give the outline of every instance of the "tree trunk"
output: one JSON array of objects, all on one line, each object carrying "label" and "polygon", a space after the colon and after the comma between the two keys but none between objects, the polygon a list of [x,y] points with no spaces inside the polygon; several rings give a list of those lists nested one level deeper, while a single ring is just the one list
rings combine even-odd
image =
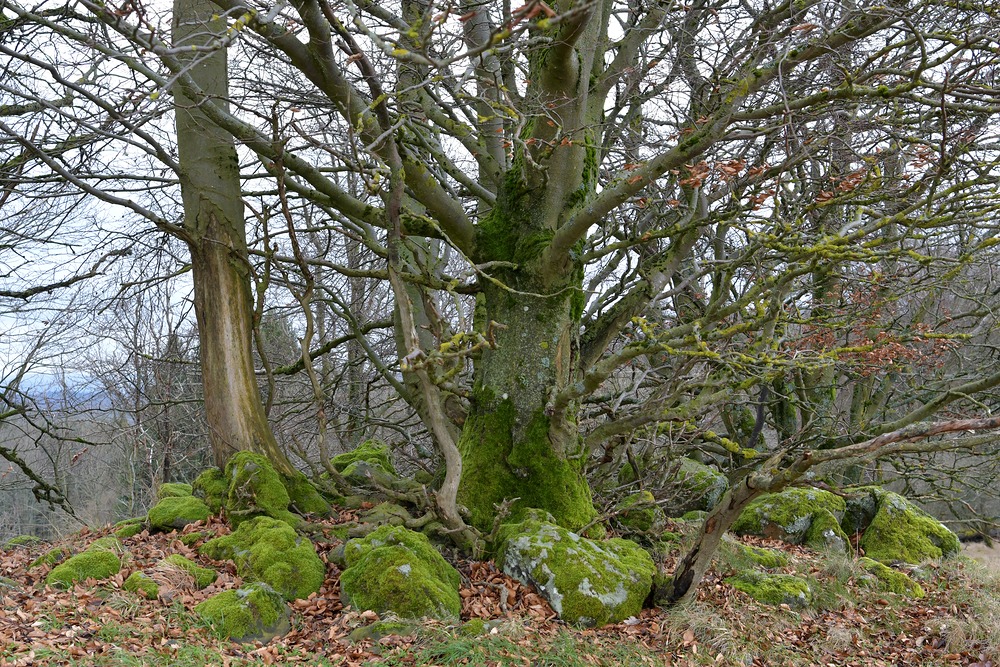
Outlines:
[{"label": "tree trunk", "polygon": [[[284,453],[280,450],[266,420],[254,372],[252,349],[252,298],[238,160],[232,135],[216,127],[177,85],[174,94],[185,230],[191,255],[205,406],[215,464],[222,466],[236,451],[251,450],[267,456],[279,471],[290,475],[294,470]],[[225,20],[217,18],[218,9],[206,0],[174,0],[173,41],[178,47],[208,44],[226,30]],[[227,56],[224,48],[207,53],[192,50],[190,75],[214,104],[225,106],[228,92]]]}]

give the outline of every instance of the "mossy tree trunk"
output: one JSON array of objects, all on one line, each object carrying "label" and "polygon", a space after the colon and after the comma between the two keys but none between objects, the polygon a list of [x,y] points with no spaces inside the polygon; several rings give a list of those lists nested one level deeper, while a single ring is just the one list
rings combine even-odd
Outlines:
[{"label": "mossy tree trunk", "polygon": [[[232,135],[216,126],[178,85],[174,95],[185,234],[191,256],[205,405],[211,445],[216,463],[221,466],[237,451],[248,450],[266,455],[282,473],[290,474],[295,470],[277,444],[265,416],[254,372],[252,349],[253,312],[250,275],[238,160]],[[174,0],[173,39],[176,46],[208,45],[226,30],[225,21],[218,18],[218,8],[205,0]],[[227,57],[224,48],[208,52],[193,50],[184,56],[189,59],[191,79],[208,98],[204,103],[227,107],[228,86]]]}]

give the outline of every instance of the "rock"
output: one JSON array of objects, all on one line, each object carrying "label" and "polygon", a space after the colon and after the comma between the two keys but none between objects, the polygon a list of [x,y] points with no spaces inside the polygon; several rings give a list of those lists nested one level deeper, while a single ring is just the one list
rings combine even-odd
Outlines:
[{"label": "rock", "polygon": [[119,522],[114,525],[115,530],[114,535],[120,539],[126,539],[134,536],[140,533],[145,529],[146,518],[135,518],[127,519]]},{"label": "rock", "polygon": [[395,476],[396,472],[391,459],[391,454],[386,444],[374,439],[370,439],[363,442],[351,451],[334,456],[330,464],[339,472],[344,473],[350,465],[359,461],[363,461]]},{"label": "rock", "polygon": [[856,497],[850,499],[843,527],[851,533],[861,533],[860,546],[868,557],[883,563],[902,562],[917,564],[929,559],[936,559],[957,554],[961,547],[957,536],[941,523],[899,495],[876,487],[869,487]]},{"label": "rock", "polygon": [[313,483],[303,474],[297,474],[293,476],[282,476],[282,480],[290,499],[290,505],[293,510],[300,515],[313,514],[325,517],[330,515],[331,509],[330,503],[321,495]]},{"label": "rock", "polygon": [[661,531],[664,526],[666,518],[664,511],[658,506],[652,493],[646,489],[628,496],[618,503],[615,507],[617,522],[625,532],[642,534]]},{"label": "rock", "polygon": [[196,497],[202,499],[211,510],[212,514],[219,514],[229,489],[229,481],[222,469],[213,467],[205,470],[196,478],[192,485],[192,494]]},{"label": "rock", "polygon": [[54,566],[64,561],[72,556],[74,552],[66,547],[55,547],[49,551],[35,559],[29,564],[28,569],[46,565]]},{"label": "rock", "polygon": [[916,598],[925,598],[925,592],[920,585],[904,573],[894,570],[879,562],[867,557],[863,557],[858,561],[862,568],[873,576],[877,583],[877,588],[909,597]]},{"label": "rock", "polygon": [[713,468],[688,458],[681,458],[675,478],[672,482],[671,497],[661,506],[668,517],[678,517],[692,511],[709,511],[715,506],[729,488],[729,482],[725,476]]},{"label": "rock", "polygon": [[265,583],[289,601],[308,597],[310,593],[318,592],[324,582],[326,569],[310,541],[299,536],[287,523],[265,516],[258,516],[243,523],[231,534],[210,540],[200,547],[199,553],[217,560],[231,560],[236,564],[238,573],[247,581],[256,581]]},{"label": "rock", "polygon": [[803,608],[808,606],[812,599],[812,594],[809,584],[805,579],[791,575],[766,573],[754,571],[748,571],[725,579],[727,583],[758,601],[773,605],[786,604],[794,608]]},{"label": "rock", "polygon": [[224,503],[230,522],[234,527],[255,517],[266,516],[283,521],[293,528],[297,528],[301,520],[288,510],[291,500],[281,477],[264,455],[242,450],[234,455],[226,465],[225,474],[229,483]]},{"label": "rock", "polygon": [[727,535],[725,535],[720,546],[720,557],[734,570],[740,571],[758,567],[769,569],[784,567],[789,564],[789,558],[786,553],[778,550],[755,547],[747,545]]},{"label": "rock", "polygon": [[742,535],[755,535],[784,541],[793,544],[804,544],[819,549],[827,548],[845,550],[848,543],[847,536],[840,527],[839,519],[844,516],[846,506],[844,500],[835,494],[817,489],[791,488],[779,493],[762,496],[746,507],[731,528],[732,532]]},{"label": "rock", "polygon": [[218,575],[217,572],[209,568],[202,567],[183,556],[179,554],[172,554],[160,561],[161,566],[177,568],[192,576],[195,583],[195,587],[199,590],[203,589],[216,581]]},{"label": "rock", "polygon": [[551,522],[544,513],[529,512],[527,519],[517,524],[508,524],[502,528],[497,559],[505,573],[526,584],[533,585],[564,621],[580,626],[591,627],[614,623],[639,614],[645,600],[652,590],[653,576],[656,569],[649,554],[633,542],[621,539],[597,541],[584,538]]},{"label": "rock", "polygon": [[180,529],[191,523],[206,520],[211,514],[210,508],[201,500],[192,496],[172,496],[161,499],[154,507],[149,510],[148,519],[151,530],[158,530],[164,532]]},{"label": "rock", "polygon": [[102,580],[118,573],[121,568],[121,561],[117,554],[120,549],[120,544],[115,537],[106,537],[95,541],[86,551],[71,557],[50,571],[45,580],[46,584],[62,588],[70,588],[74,583],[88,579]]},{"label": "rock", "polygon": [[249,584],[237,590],[226,591],[210,598],[195,606],[194,611],[203,620],[210,625],[217,636],[240,642],[260,641],[267,642],[271,639],[286,634],[290,627],[289,620],[290,612],[282,596],[265,584],[257,582]]},{"label": "rock", "polygon": [[412,517],[406,509],[397,504],[389,502],[383,502],[370,509],[363,513],[362,518],[362,522],[380,525],[384,525],[403,526],[407,522],[412,520]]},{"label": "rock", "polygon": [[165,483],[160,485],[157,494],[157,501],[167,497],[183,497],[192,495],[192,485],[184,483]]},{"label": "rock", "polygon": [[360,610],[372,610],[380,614],[391,612],[404,619],[416,619],[427,617],[456,622],[462,606],[459,595],[460,575],[441,555],[424,535],[401,527],[384,525],[364,538],[349,541],[345,547],[344,559],[347,567],[341,574],[342,601]]},{"label": "rock", "polygon": [[159,592],[159,588],[155,581],[147,575],[140,571],[135,571],[123,582],[123,588],[128,591],[136,593],[148,599],[156,599]]},{"label": "rock", "polygon": [[16,548],[28,548],[40,545],[46,543],[42,539],[32,535],[19,535],[8,540],[3,544],[3,549],[10,550]]}]

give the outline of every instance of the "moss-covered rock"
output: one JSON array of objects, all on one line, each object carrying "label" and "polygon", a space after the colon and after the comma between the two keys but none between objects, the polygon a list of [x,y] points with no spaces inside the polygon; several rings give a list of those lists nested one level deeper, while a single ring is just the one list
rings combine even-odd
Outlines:
[{"label": "moss-covered rock", "polygon": [[655,567],[650,555],[633,542],[620,539],[601,541],[590,540],[546,520],[537,512],[521,523],[505,525],[501,531],[500,549],[497,558],[504,572],[522,582],[536,587],[562,619],[573,624],[588,627],[617,622],[640,613],[643,603],[652,590]]},{"label": "moss-covered rock", "polygon": [[210,508],[201,500],[193,496],[174,496],[164,498],[149,510],[148,517],[150,529],[165,532],[180,529],[191,523],[207,520],[211,513]]},{"label": "moss-covered rock", "polygon": [[54,547],[31,562],[28,567],[30,569],[45,565],[54,566],[64,561],[72,556],[74,552],[66,547]]},{"label": "moss-covered rock", "polygon": [[884,563],[889,563],[898,561],[915,564],[927,560],[951,556],[959,553],[961,546],[957,536],[940,522],[923,511],[898,494],[882,491],[874,517],[864,531],[860,544],[866,556]]},{"label": "moss-covered rock", "polygon": [[121,553],[123,549],[120,541],[115,535],[110,535],[96,539],[89,544],[87,548],[88,551],[97,550],[103,550],[115,553]]},{"label": "moss-covered rock", "polygon": [[243,523],[231,534],[208,541],[200,547],[199,552],[216,560],[231,560],[236,564],[238,573],[247,581],[259,581],[267,584],[288,600],[303,598],[320,589],[325,579],[325,566],[318,556],[311,542],[301,537],[285,522],[265,516],[259,516]]},{"label": "moss-covered rock", "polygon": [[326,501],[311,481],[303,474],[298,474],[291,476],[281,476],[290,500],[290,507],[299,514],[313,514],[321,516],[329,516],[331,509],[330,503]]},{"label": "moss-covered rock", "polygon": [[756,600],[769,604],[775,605],[786,604],[794,608],[803,608],[808,606],[812,599],[812,592],[808,583],[805,579],[791,575],[766,573],[754,571],[747,571],[724,580],[737,589],[749,595]]},{"label": "moss-covered rock", "polygon": [[380,441],[374,439],[370,439],[363,442],[351,451],[334,456],[330,464],[339,472],[344,473],[350,465],[362,460],[372,466],[376,466],[385,472],[395,475],[396,471],[391,459],[391,453],[388,447]]},{"label": "moss-covered rock", "polygon": [[162,483],[157,492],[157,501],[167,497],[180,497],[191,496],[193,489],[191,484],[183,483]]},{"label": "moss-covered rock", "polygon": [[357,628],[350,633],[349,638],[352,642],[370,641],[375,642],[389,636],[399,636],[404,637],[417,635],[421,627],[419,623],[396,619],[377,620],[369,625]]},{"label": "moss-covered rock", "polygon": [[230,482],[224,503],[230,522],[234,527],[254,517],[266,516],[283,521],[293,528],[300,526],[300,520],[287,509],[291,501],[282,478],[265,456],[253,452],[241,451],[234,455],[226,465],[225,473]]},{"label": "moss-covered rock", "polygon": [[40,545],[46,543],[42,539],[32,535],[19,535],[8,540],[4,543],[3,548],[8,550],[16,548],[28,548]]},{"label": "moss-covered rock", "polygon": [[212,628],[213,632],[219,637],[241,642],[257,641],[266,642],[275,637],[284,635],[290,627],[289,620],[290,612],[282,596],[265,584],[257,582],[249,584],[237,590],[226,591],[210,598],[197,605],[194,610],[197,615]]},{"label": "moss-covered rock", "polygon": [[821,551],[833,551],[846,552],[849,548],[848,538],[834,514],[826,510],[821,510],[813,515],[812,522],[804,538],[803,543],[811,548]]},{"label": "moss-covered rock", "polygon": [[389,502],[383,502],[364,512],[362,516],[362,522],[380,525],[384,525],[402,526],[413,519],[406,509],[397,504]]},{"label": "moss-covered rock", "polygon": [[728,479],[716,469],[689,458],[681,458],[673,485],[673,492],[663,505],[663,509],[668,516],[681,516],[688,512],[698,510],[709,511],[718,503],[729,487]]},{"label": "moss-covered rock", "polygon": [[925,592],[920,585],[904,573],[890,568],[880,562],[867,557],[863,557],[858,561],[862,568],[873,576],[879,589],[914,598],[925,598]]},{"label": "moss-covered rock", "polygon": [[119,557],[113,551],[102,548],[88,549],[88,550],[71,557],[50,571],[45,580],[46,584],[62,588],[70,588],[74,583],[88,579],[102,580],[120,572],[121,564]]},{"label": "moss-covered rock", "polygon": [[461,607],[459,594],[460,575],[441,555],[424,535],[396,526],[384,525],[364,538],[351,540],[345,546],[344,558],[347,568],[341,573],[341,589],[344,602],[358,609],[373,610],[380,614],[391,612],[404,619],[415,619],[427,617],[453,621],[458,619]]},{"label": "moss-covered rock", "polygon": [[489,624],[484,620],[480,618],[472,618],[461,625],[459,629],[459,634],[468,637],[477,637],[487,634],[490,630]]},{"label": "moss-covered rock", "polygon": [[666,518],[663,510],[658,506],[652,493],[647,490],[643,490],[626,497],[615,506],[616,518],[618,523],[626,532],[639,533],[647,533],[662,530]]},{"label": "moss-covered rock", "polygon": [[128,591],[136,593],[147,599],[157,599],[159,588],[156,582],[146,574],[140,571],[135,571],[123,582],[123,588]]},{"label": "moss-covered rock", "polygon": [[175,567],[182,570],[193,577],[197,589],[201,590],[214,583],[218,576],[217,572],[209,568],[202,567],[185,557],[179,554],[171,554],[160,562],[170,567]]},{"label": "moss-covered rock", "polygon": [[114,525],[114,535],[120,539],[126,539],[134,536],[140,533],[145,529],[146,518],[131,518],[119,522]]},{"label": "moss-covered rock", "polygon": [[772,549],[761,548],[747,545],[726,535],[721,543],[719,554],[720,558],[731,570],[742,571],[760,567],[770,569],[785,567],[789,564],[789,556],[784,552]]},{"label": "moss-covered rock", "polygon": [[838,547],[834,537],[842,540],[841,548],[846,545],[846,536],[839,528],[839,519],[844,516],[846,505],[842,498],[829,492],[817,489],[792,488],[781,492],[760,497],[746,507],[731,528],[732,532],[742,535],[756,535],[796,544],[809,542],[810,546],[821,547],[828,543],[834,547]]},{"label": "moss-covered rock", "polygon": [[210,509],[213,514],[218,514],[221,510],[229,488],[229,480],[222,469],[215,467],[204,470],[192,484],[192,494],[203,501]]}]

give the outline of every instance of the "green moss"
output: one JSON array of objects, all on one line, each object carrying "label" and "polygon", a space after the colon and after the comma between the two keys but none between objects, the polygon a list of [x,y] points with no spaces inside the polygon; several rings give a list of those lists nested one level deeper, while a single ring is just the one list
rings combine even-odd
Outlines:
[{"label": "green moss", "polygon": [[646,489],[628,496],[616,505],[617,520],[621,526],[627,530],[644,533],[662,528],[665,521],[664,511],[658,506],[652,493]]},{"label": "green moss", "polygon": [[55,547],[32,561],[29,565],[29,569],[45,565],[55,565],[64,561],[73,555],[73,551],[64,547]]},{"label": "green moss", "polygon": [[389,473],[396,474],[396,470],[391,459],[391,452],[385,444],[375,439],[370,439],[363,442],[353,450],[333,457],[331,464],[338,472],[343,472],[349,465],[358,461],[364,461]]},{"label": "green moss", "polygon": [[755,567],[761,567],[771,569],[784,567],[789,564],[789,558],[786,553],[775,550],[749,546],[727,536],[722,543],[720,549],[720,557],[731,570],[740,571],[749,570]]},{"label": "green moss", "polygon": [[194,578],[196,588],[200,590],[205,588],[216,581],[218,575],[214,570],[200,566],[180,554],[172,554],[164,558],[162,562],[172,565],[183,570]]},{"label": "green moss", "polygon": [[293,476],[283,476],[282,480],[290,499],[290,505],[298,514],[313,514],[328,517],[331,511],[331,506],[323,497],[312,482],[303,474],[298,474]]},{"label": "green moss", "polygon": [[231,525],[236,526],[257,516],[267,516],[283,521],[293,528],[298,527],[300,520],[288,510],[290,498],[282,479],[265,456],[253,452],[241,451],[234,455],[227,464],[225,474],[229,481],[229,485],[224,503]]},{"label": "green moss", "polygon": [[899,561],[910,563],[919,563],[929,559],[936,559],[953,555],[960,551],[961,547],[958,537],[938,521],[918,508],[898,494],[884,492],[874,517],[862,536],[860,544],[866,556],[884,563]]},{"label": "green moss", "polygon": [[204,555],[217,560],[230,559],[236,564],[238,573],[246,580],[264,582],[289,600],[304,598],[320,589],[325,579],[325,566],[317,555],[311,542],[297,535],[295,531],[284,522],[263,515],[244,522],[231,534],[208,541],[198,551]]},{"label": "green moss", "polygon": [[9,539],[3,546],[4,549],[11,549],[21,547],[31,547],[40,545],[46,543],[42,539],[32,535],[21,535]]},{"label": "green moss", "polygon": [[880,589],[913,598],[925,598],[925,592],[920,585],[904,573],[894,570],[879,562],[867,557],[862,557],[859,561],[860,565],[878,581]]},{"label": "green moss", "polygon": [[180,497],[191,496],[193,488],[192,485],[184,483],[165,483],[160,485],[157,494],[157,499],[160,500],[167,497]]},{"label": "green moss", "polygon": [[227,638],[237,641],[267,641],[271,638],[285,634],[289,628],[289,611],[282,597],[265,584],[253,583],[238,590],[226,591],[210,598],[197,605],[194,609],[195,613],[212,628],[213,632],[220,638]]},{"label": "green moss", "polygon": [[206,520],[210,515],[210,508],[201,500],[193,496],[186,496],[182,497],[166,497],[159,501],[154,507],[149,510],[148,519],[151,530],[158,530],[166,532],[182,528],[193,522]]},{"label": "green moss", "polygon": [[812,516],[812,522],[804,538],[803,543],[816,550],[847,551],[849,547],[848,537],[841,527],[836,517],[829,510],[821,510]]},{"label": "green moss", "polygon": [[109,551],[113,553],[118,553],[122,551],[122,547],[121,543],[117,537],[113,535],[109,535],[95,540],[87,547],[87,551],[101,550],[105,551]]},{"label": "green moss", "polygon": [[459,629],[459,634],[463,636],[472,637],[482,636],[488,632],[489,630],[487,622],[480,618],[472,618],[465,622]]},{"label": "green moss", "polygon": [[197,531],[184,534],[179,537],[180,542],[186,546],[191,546],[197,542],[208,537],[210,533],[203,531]]},{"label": "green moss", "polygon": [[599,626],[620,621],[640,613],[644,602],[652,590],[655,566],[649,554],[633,542],[620,539],[601,541],[589,540],[552,523],[540,519],[537,512],[532,517],[520,523],[505,525],[501,531],[501,546],[497,558],[504,572],[524,583],[535,586],[564,621],[581,626]]},{"label": "green moss", "polygon": [[196,478],[192,485],[192,494],[196,497],[202,499],[210,509],[213,514],[218,514],[221,509],[229,487],[229,481],[222,469],[213,467],[205,470]]},{"label": "green moss", "polygon": [[123,582],[123,588],[128,591],[139,594],[147,599],[156,599],[158,595],[159,589],[155,581],[141,571],[135,571]]},{"label": "green moss", "polygon": [[366,537],[349,541],[345,548],[346,569],[341,573],[341,590],[345,601],[358,609],[369,609],[381,613],[391,612],[402,618],[413,619],[429,617],[447,620],[457,620],[461,609],[461,600],[459,596],[460,577],[457,571],[445,561],[424,535],[400,527],[383,526]]},{"label": "green moss", "polygon": [[696,510],[711,510],[718,502],[728,489],[729,485],[726,477],[716,470],[695,460],[682,457],[677,474],[677,482],[689,497],[693,498],[697,506],[685,508],[685,511]]},{"label": "green moss", "polygon": [[375,642],[389,636],[398,636],[403,637],[416,635],[419,631],[420,625],[416,623],[399,620],[379,620],[367,626],[357,628],[350,633],[349,637],[352,642],[370,641]]},{"label": "green moss", "polygon": [[125,539],[141,533],[145,527],[145,518],[134,518],[122,521],[116,524],[114,534],[118,539]]},{"label": "green moss", "polygon": [[795,544],[802,544],[810,535],[810,529],[816,516],[820,516],[821,532],[811,535],[815,540],[823,537],[822,531],[830,528],[830,516],[835,524],[838,517],[844,515],[846,505],[843,499],[829,492],[817,489],[792,488],[777,494],[772,494],[760,497],[745,508],[731,529],[734,533],[755,535],[782,540]]},{"label": "green moss", "polygon": [[548,437],[549,419],[539,410],[520,441],[514,443],[515,409],[508,398],[502,401],[495,409],[474,411],[465,424],[459,444],[463,459],[463,470],[458,502],[469,508],[471,523],[481,530],[490,531],[494,522],[495,506],[510,498],[520,498],[512,507],[512,520],[517,520],[527,508],[541,508],[552,514],[560,525],[576,530],[590,523],[596,516],[589,486],[579,469],[579,462],[565,460],[553,453]]},{"label": "green moss", "polygon": [[725,579],[726,583],[747,594],[758,601],[774,605],[786,604],[792,607],[802,608],[808,606],[812,599],[812,593],[808,583],[805,579],[790,575],[765,573],[749,571]]},{"label": "green moss", "polygon": [[384,502],[377,505],[363,514],[362,519],[364,523],[380,524],[385,524],[397,526],[401,526],[413,519],[408,511],[400,505],[389,502]]},{"label": "green moss", "polygon": [[103,580],[119,572],[121,568],[121,563],[117,555],[111,551],[98,548],[85,551],[70,558],[53,569],[47,576],[45,580],[46,584],[62,588],[70,588],[74,583],[88,579]]}]

